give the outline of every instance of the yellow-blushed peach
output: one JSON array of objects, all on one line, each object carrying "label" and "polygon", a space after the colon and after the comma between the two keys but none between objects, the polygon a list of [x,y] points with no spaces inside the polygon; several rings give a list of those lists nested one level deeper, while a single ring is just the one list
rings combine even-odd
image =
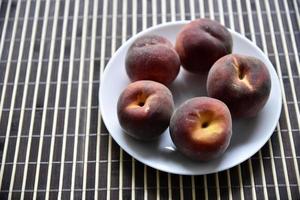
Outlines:
[{"label": "yellow-blushed peach", "polygon": [[173,142],[179,151],[190,158],[197,160],[211,160],[223,154],[229,145],[232,133],[232,121],[230,111],[224,103],[216,99],[208,97],[195,97],[184,102],[174,113],[170,122],[170,135]]},{"label": "yellow-blushed peach", "polygon": [[253,117],[263,108],[267,101],[271,90],[271,79],[266,65],[258,59],[254,57],[236,54],[230,54],[219,59],[213,66],[209,72],[207,82],[207,88],[208,96],[222,100],[228,107],[233,117]]},{"label": "yellow-blushed peach", "polygon": [[174,106],[173,98],[171,93],[169,89],[161,83],[150,81],[144,80],[146,81],[137,81],[130,84],[126,88],[119,97],[117,107],[117,113],[120,125],[125,132],[129,135],[139,140],[151,140],[156,138],[162,134],[166,130],[169,125],[170,119],[173,112]]}]

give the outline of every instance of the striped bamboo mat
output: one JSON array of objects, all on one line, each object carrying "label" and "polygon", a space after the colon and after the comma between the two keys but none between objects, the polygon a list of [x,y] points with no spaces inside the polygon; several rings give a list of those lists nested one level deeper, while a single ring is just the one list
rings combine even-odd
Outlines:
[{"label": "striped bamboo mat", "polygon": [[[249,1],[235,0],[89,0],[0,0],[0,161],[0,199],[94,199],[266,199],[300,199],[300,179],[299,175],[300,155],[300,65],[299,61],[300,43],[300,0],[253,0]],[[199,18],[200,17],[212,18],[244,35],[258,45],[268,56],[275,67],[280,80],[283,98],[283,107],[281,116],[273,135],[263,148],[250,159],[235,167],[219,173],[201,176],[183,176],[164,173],[148,167],[135,160],[120,148],[110,136],[101,120],[101,113],[98,106],[98,93],[101,75],[109,59],[119,46],[134,34],[150,26],[170,21]]]}]

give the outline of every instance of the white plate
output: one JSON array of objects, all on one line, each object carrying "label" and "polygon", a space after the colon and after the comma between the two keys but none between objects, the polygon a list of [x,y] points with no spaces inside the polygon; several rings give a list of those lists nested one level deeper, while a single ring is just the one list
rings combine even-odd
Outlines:
[{"label": "white plate", "polygon": [[[233,38],[233,52],[236,53],[254,56],[262,60],[267,66],[271,76],[272,86],[270,96],[264,108],[255,118],[243,120],[237,120],[233,121],[233,133],[230,145],[226,152],[220,158],[207,162],[197,162],[189,159],[178,152],[173,144],[169,135],[169,130],[165,131],[158,140],[149,143],[141,142],[135,140],[123,133],[118,121],[116,108],[118,98],[120,94],[130,82],[125,71],[124,61],[127,50],[131,43],[140,36],[147,34],[157,34],[166,37],[174,44],[177,33],[187,21],[181,21],[179,22],[168,23],[150,28],[134,36],[122,45],[112,57],[107,65],[101,80],[99,96],[100,106],[101,111],[104,122],[113,139],[128,153],[136,159],[145,164],[152,167],[163,171],[177,174],[194,175],[207,174],[224,170],[232,167],[246,160],[254,154],[265,144],[272,134],[275,128],[279,118],[281,110],[281,95],[279,81],[275,71],[271,63],[261,50],[247,39],[234,31],[230,31]],[[205,80],[198,76],[192,75],[181,68],[179,75],[170,87],[174,97],[176,107],[185,100],[197,96],[206,96],[205,85]]]}]

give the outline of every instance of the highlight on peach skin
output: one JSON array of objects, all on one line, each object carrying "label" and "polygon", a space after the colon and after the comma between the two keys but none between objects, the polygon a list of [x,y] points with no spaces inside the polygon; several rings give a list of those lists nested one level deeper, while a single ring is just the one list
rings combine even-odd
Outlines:
[{"label": "highlight on peach skin", "polygon": [[117,107],[117,113],[120,124],[123,130],[129,135],[136,139],[145,141],[154,139],[158,137],[166,130],[169,125],[170,119],[173,112],[174,106],[173,98],[171,93],[169,89],[165,86],[157,82],[144,80],[145,81],[137,81],[130,84],[126,88],[119,97]]},{"label": "highlight on peach skin", "polygon": [[254,57],[236,54],[230,54],[219,59],[213,66],[209,72],[207,83],[207,91],[209,96],[221,100],[227,105],[231,112],[232,116],[237,117],[252,117],[257,115],[259,111],[263,108],[267,101],[271,90],[271,79],[266,65],[258,59]]},{"label": "highlight on peach skin", "polygon": [[178,74],[180,69],[180,61],[179,57],[172,44],[169,40],[161,36],[155,35],[147,35],[139,38],[135,40],[128,50],[125,61],[126,71],[131,81],[144,80],[151,80],[159,82],[163,84],[168,85],[174,81]]},{"label": "highlight on peach skin", "polygon": [[216,99],[205,97],[195,97],[183,103],[174,113],[171,119],[170,126],[170,135],[173,142],[179,151],[185,155],[193,159],[202,161],[214,159],[224,153],[228,146],[229,145],[232,133],[232,123],[230,111],[224,103]]},{"label": "highlight on peach skin", "polygon": [[223,56],[228,54],[232,52],[232,37],[229,31],[222,25],[216,21],[208,19],[198,19],[192,21],[184,26],[177,36],[175,48],[180,58],[182,66],[188,71],[194,73],[203,74],[207,74],[213,63]]}]

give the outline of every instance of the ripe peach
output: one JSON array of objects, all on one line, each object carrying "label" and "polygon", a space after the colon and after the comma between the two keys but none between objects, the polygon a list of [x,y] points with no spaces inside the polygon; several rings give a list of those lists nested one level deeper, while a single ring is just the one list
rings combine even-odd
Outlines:
[{"label": "ripe peach", "polygon": [[139,38],[132,44],[128,50],[125,63],[126,67],[126,71],[131,81],[144,80],[151,80],[156,81],[162,83],[166,85],[170,84],[177,76],[179,72],[180,68],[180,60],[178,55],[170,41],[165,38],[161,36],[155,35],[147,35]]},{"label": "ripe peach", "polygon": [[151,81],[137,81],[128,85],[126,89],[123,91],[118,100],[117,109],[117,113],[120,124],[124,131],[129,135],[139,140],[150,140],[156,138],[163,133],[165,129],[169,126],[169,122],[174,108],[174,104],[171,92],[166,86],[157,82]]},{"label": "ripe peach", "polygon": [[207,19],[198,19],[190,22],[189,24],[185,25],[178,35],[176,41],[175,49],[177,51],[181,61],[181,63],[186,70],[194,73],[198,73],[203,74],[207,73],[212,65],[216,61],[221,57],[232,52],[232,37],[229,31],[223,26],[216,21],[211,20]]},{"label": "ripe peach", "polygon": [[216,99],[205,97],[197,97],[186,101],[176,110],[171,119],[170,126],[170,134],[174,144],[180,152],[193,159],[200,160],[209,160],[217,157],[224,153],[228,146],[232,135],[232,123],[230,111],[224,103]]},{"label": "ripe peach", "polygon": [[266,65],[258,59],[253,57],[235,54],[231,54],[220,58],[213,66],[209,72],[207,83],[207,91],[209,96],[223,101],[229,108],[233,117],[251,117],[256,115],[264,106],[269,96],[271,87],[271,79]]}]

